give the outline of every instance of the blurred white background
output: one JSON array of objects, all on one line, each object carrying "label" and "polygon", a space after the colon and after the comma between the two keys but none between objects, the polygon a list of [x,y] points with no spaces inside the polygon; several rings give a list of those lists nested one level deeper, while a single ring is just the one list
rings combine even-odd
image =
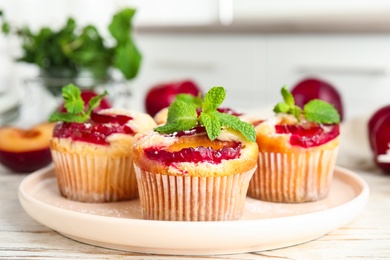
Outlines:
[{"label": "blurred white background", "polygon": [[[135,28],[135,40],[143,55],[143,62],[139,76],[130,83],[133,90],[132,107],[143,111],[143,98],[147,90],[155,84],[160,82],[190,78],[194,80],[205,90],[215,85],[223,85],[229,93],[225,105],[246,110],[263,108],[279,100],[279,90],[284,84],[291,87],[303,78],[314,76],[325,80],[334,85],[341,93],[344,99],[347,119],[359,115],[367,115],[380,106],[390,103],[390,1],[328,1],[320,3],[306,0],[294,1],[280,0],[276,1],[234,0],[191,0],[186,1],[174,0],[103,0],[99,1],[91,0],[0,0],[0,7],[9,21],[19,26],[26,24],[36,30],[45,25],[53,27],[64,25],[67,16],[74,16],[79,25],[94,24],[107,36],[107,27],[114,12],[125,6],[138,8],[134,22]],[[0,89],[23,88],[23,79],[36,76],[37,68],[31,65],[15,62],[21,51],[18,38],[0,36]]]},{"label": "blurred white background", "polygon": [[[154,1],[150,0],[137,1],[127,0],[105,0],[101,1],[87,0],[61,0],[57,1],[41,0],[32,1],[28,0],[0,0],[0,7],[3,11],[5,17],[13,26],[20,27],[27,25],[34,33],[45,26],[55,29],[62,27],[66,23],[67,17],[74,17],[80,27],[90,24],[94,25],[104,37],[109,39],[108,26],[114,13],[125,7],[137,8],[137,12],[133,20],[134,26],[135,41],[144,58],[140,73],[136,79],[130,82],[133,92],[132,104],[128,107],[143,110],[143,96],[146,90],[152,84],[157,83],[160,79],[145,75],[142,70],[147,70],[148,65],[148,45],[143,46],[143,40],[138,35],[137,29],[138,25],[151,26],[194,25],[201,25],[214,23],[218,13],[218,1],[211,2],[207,0],[193,1],[188,2],[175,0]],[[15,61],[22,53],[20,41],[16,36],[6,37],[0,33],[0,93],[6,90],[10,90],[25,93],[26,82],[38,75],[39,71],[37,67],[33,65]],[[37,97],[29,88],[27,99],[35,98],[34,103],[39,103],[39,106],[46,102],[51,102],[47,98]],[[158,41],[151,48],[159,50]],[[167,80],[182,79],[175,76]],[[0,99],[0,103],[4,103],[4,99]],[[45,93],[38,93],[38,95],[45,95]]]}]

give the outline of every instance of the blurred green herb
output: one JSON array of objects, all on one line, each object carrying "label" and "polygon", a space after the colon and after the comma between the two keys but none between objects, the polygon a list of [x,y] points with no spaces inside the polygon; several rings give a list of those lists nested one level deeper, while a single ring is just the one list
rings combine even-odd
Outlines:
[{"label": "blurred green herb", "polygon": [[97,108],[100,104],[101,100],[108,94],[106,90],[104,93],[91,98],[85,111],[85,103],[81,96],[81,92],[79,88],[72,84],[62,87],[62,96],[65,102],[64,106],[68,112],[63,113],[59,112],[55,112],[49,117],[49,122],[55,122],[59,121],[68,122],[75,122],[82,123],[89,119],[91,115],[93,109]]},{"label": "blurred green herb", "polygon": [[88,25],[84,27],[78,27],[76,21],[71,17],[68,18],[66,23],[62,28],[55,30],[48,27],[41,28],[38,32],[34,33],[27,26],[20,28],[15,28],[5,19],[4,12],[0,10],[1,31],[6,35],[15,34],[21,39],[21,45],[24,55],[16,60],[38,65],[42,70],[55,69],[67,69],[76,72],[87,68],[97,77],[104,75],[111,68],[119,69],[127,80],[135,78],[139,70],[141,64],[142,56],[135,44],[132,37],[132,20],[136,10],[129,8],[125,8],[114,14],[111,22],[108,27],[110,33],[113,39],[112,47],[108,45],[108,39],[104,39],[98,31],[96,27],[92,25]]}]

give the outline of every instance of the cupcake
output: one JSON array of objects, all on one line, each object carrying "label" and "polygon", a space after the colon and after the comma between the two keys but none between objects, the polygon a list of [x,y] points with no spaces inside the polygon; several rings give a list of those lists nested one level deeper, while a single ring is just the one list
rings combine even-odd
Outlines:
[{"label": "cupcake", "polygon": [[214,87],[205,96],[201,105],[176,98],[169,108],[167,122],[151,131],[144,132],[136,135],[133,150],[133,159],[139,190],[140,202],[143,218],[150,220],[188,221],[223,221],[240,219],[243,213],[248,186],[257,164],[258,149],[255,140],[255,131],[253,126],[240,120],[234,116],[218,112],[217,108],[222,102],[225,97],[225,90],[221,87]]},{"label": "cupcake", "polygon": [[[138,190],[133,165],[132,147],[135,134],[152,129],[156,126],[153,119],[148,115],[143,113],[121,109],[103,109],[93,113],[93,109],[98,106],[99,100],[105,95],[100,95],[97,99],[93,99],[89,104],[87,112],[84,111],[84,103],[80,96],[80,90],[71,84],[63,88],[63,93],[68,113],[56,113],[51,116],[50,121],[57,121],[52,136],[50,147],[59,190],[62,196],[74,201],[100,203],[134,199],[138,197]],[[75,109],[70,107],[79,101],[79,107]]]},{"label": "cupcake", "polygon": [[275,106],[276,115],[262,122],[256,126],[256,139],[259,151],[258,167],[250,183],[248,190],[248,196],[258,199],[273,202],[296,203],[316,201],[326,198],[329,192],[339,145],[339,127],[340,117],[337,111],[332,105],[320,100],[313,100],[306,104],[303,109],[296,107],[293,96],[284,86],[282,93],[284,100]]}]

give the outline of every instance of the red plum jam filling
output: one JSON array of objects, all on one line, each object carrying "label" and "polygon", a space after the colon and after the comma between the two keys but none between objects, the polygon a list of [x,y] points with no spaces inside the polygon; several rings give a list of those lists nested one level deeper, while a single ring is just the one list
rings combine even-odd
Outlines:
[{"label": "red plum jam filling", "polygon": [[131,117],[122,115],[108,115],[93,113],[92,112],[91,119],[83,123],[69,122],[63,122],[56,124],[54,129],[53,136],[59,138],[70,138],[75,141],[81,141],[95,144],[104,145],[108,145],[106,138],[112,134],[118,133],[125,134],[133,135],[134,131],[130,127],[125,124],[132,119]]},{"label": "red plum jam filling", "polygon": [[291,145],[298,146],[305,148],[315,147],[326,143],[336,138],[339,134],[339,124],[331,125],[305,124],[301,125],[293,125],[281,124],[275,126],[276,133],[281,134],[291,134],[290,143]]},{"label": "red plum jam filling", "polygon": [[232,115],[237,116],[237,117],[243,115],[242,113],[239,113],[230,108],[217,108],[217,111],[221,113],[224,113]]},{"label": "red plum jam filling", "polygon": [[[221,107],[217,108],[217,110],[218,112],[228,114],[239,117],[240,116],[244,114],[240,113],[239,113],[234,110],[230,108],[219,108]],[[202,111],[198,109],[197,112],[198,116],[199,116],[201,112]]]},{"label": "red plum jam filling", "polygon": [[171,165],[172,163],[189,162],[197,163],[200,162],[206,162],[215,164],[219,164],[223,160],[227,160],[239,158],[240,154],[241,147],[241,143],[235,142],[228,142],[225,146],[215,151],[212,147],[192,147],[184,148],[178,151],[172,152],[164,150],[160,148],[152,147],[144,150],[145,154],[149,159],[163,162],[166,165]]}]

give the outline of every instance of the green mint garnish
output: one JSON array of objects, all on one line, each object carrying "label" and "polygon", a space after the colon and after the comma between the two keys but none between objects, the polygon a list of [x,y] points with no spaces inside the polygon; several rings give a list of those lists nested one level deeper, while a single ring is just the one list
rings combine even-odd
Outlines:
[{"label": "green mint garnish", "polygon": [[81,96],[81,92],[79,88],[72,84],[70,84],[62,88],[62,94],[64,101],[64,106],[67,111],[67,113],[55,112],[50,116],[49,121],[50,122],[62,121],[67,122],[75,122],[80,123],[84,122],[90,118],[90,114],[95,108],[99,107],[101,100],[108,94],[107,91],[90,99],[88,106],[87,111],[85,111],[85,105],[84,101]]},{"label": "green mint garnish", "polygon": [[[167,134],[180,131],[189,130],[199,124],[204,126],[210,140],[215,140],[221,131],[222,127],[227,127],[238,131],[248,140],[252,142],[256,142],[256,133],[253,125],[242,121],[237,117],[229,114],[217,112],[217,109],[222,103],[226,96],[225,88],[217,86],[210,89],[205,95],[202,101],[202,97],[188,97],[191,95],[185,94],[177,95],[175,101],[170,106],[168,110],[168,116],[166,124],[155,129],[158,132]],[[197,109],[201,109],[200,114],[198,117]]]},{"label": "green mint garnish", "polygon": [[202,104],[202,99],[200,95],[196,97],[192,95],[188,94],[177,94],[175,98],[176,100],[180,100],[193,105],[197,108],[201,108]]},{"label": "green mint garnish", "polygon": [[281,90],[281,92],[284,102],[279,102],[274,108],[274,113],[281,113],[290,114],[296,117],[297,120],[300,121],[302,115],[309,121],[322,124],[334,124],[340,122],[340,116],[338,112],[334,107],[334,106],[322,100],[316,99],[310,101],[304,106],[303,110],[295,104],[294,96],[289,92],[285,86]]},{"label": "green mint garnish", "polygon": [[185,102],[181,100],[176,99],[169,107],[168,112],[167,123],[164,125],[154,129],[160,133],[172,133],[177,131],[181,131],[190,129],[197,124],[197,112],[196,107]]},{"label": "green mint garnish", "polygon": [[304,114],[306,119],[313,122],[326,124],[330,124],[339,123],[340,121],[340,116],[337,110],[330,104],[326,102],[321,100],[316,99],[308,102],[304,107]]}]

